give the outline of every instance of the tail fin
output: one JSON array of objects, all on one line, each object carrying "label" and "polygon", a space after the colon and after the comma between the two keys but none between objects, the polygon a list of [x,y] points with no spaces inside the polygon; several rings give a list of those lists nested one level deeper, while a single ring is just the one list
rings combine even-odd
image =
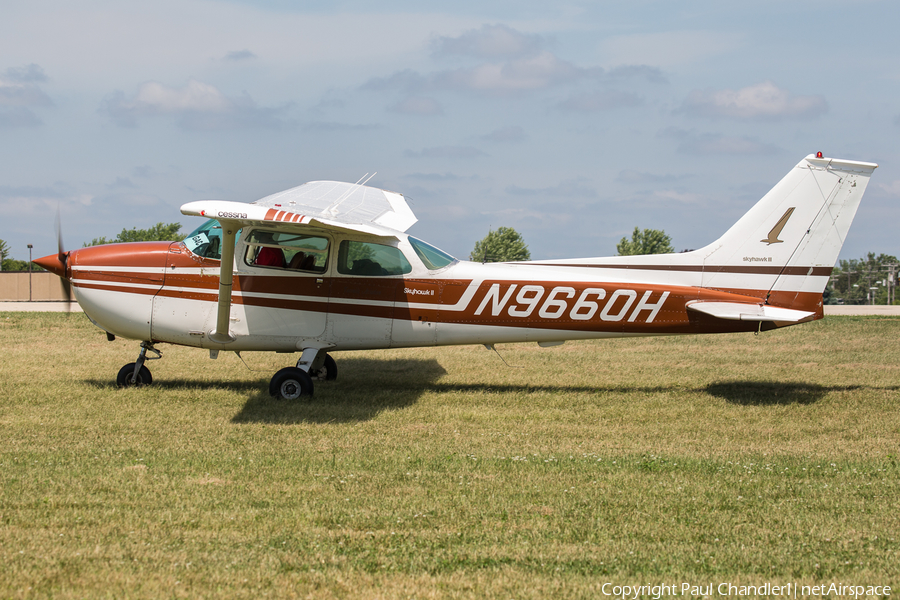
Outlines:
[{"label": "tail fin", "polygon": [[878,164],[826,158],[810,155],[804,159],[718,240],[694,253],[703,257],[702,287],[720,289],[750,289],[774,306],[812,310],[821,302],[821,297],[871,175]]}]

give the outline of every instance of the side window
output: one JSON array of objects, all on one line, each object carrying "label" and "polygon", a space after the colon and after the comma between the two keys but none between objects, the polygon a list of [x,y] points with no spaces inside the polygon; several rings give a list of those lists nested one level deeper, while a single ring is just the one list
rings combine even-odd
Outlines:
[{"label": "side window", "polygon": [[252,266],[259,266],[319,273],[325,272],[327,265],[329,242],[327,238],[289,232],[265,230],[253,230],[247,238],[247,250],[245,256],[245,263]]},{"label": "side window", "polygon": [[380,244],[346,240],[341,242],[339,250],[337,268],[339,273],[347,275],[370,276],[386,276],[407,274],[411,272],[412,266],[397,247]]}]

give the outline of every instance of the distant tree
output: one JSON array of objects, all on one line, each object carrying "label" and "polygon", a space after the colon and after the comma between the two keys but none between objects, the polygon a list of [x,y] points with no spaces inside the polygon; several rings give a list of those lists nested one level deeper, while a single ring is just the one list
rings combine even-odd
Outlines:
[{"label": "distant tree", "polygon": [[642,231],[635,227],[631,240],[623,237],[617,245],[618,256],[658,254],[673,253],[674,249],[671,243],[671,238],[663,230],[645,229]]},{"label": "distant tree", "polygon": [[85,243],[85,247],[116,243],[148,241],[180,241],[184,239],[185,235],[178,233],[181,227],[180,223],[173,223],[165,224],[161,222],[148,229],[124,229],[113,239],[109,239],[102,237],[93,239],[90,243]]},{"label": "distant tree", "polygon": [[[28,261],[24,260],[19,260],[12,258],[8,244],[4,240],[0,239],[0,255],[2,255],[2,263],[0,263],[0,270],[13,272],[18,271],[28,271]],[[36,265],[32,265],[32,271],[42,271],[44,270]]]},{"label": "distant tree", "polygon": [[7,270],[6,265],[6,261],[10,259],[10,254],[8,244],[4,240],[0,239],[0,260],[2,260],[2,270]]},{"label": "distant tree", "polygon": [[474,248],[470,255],[470,260],[481,262],[502,262],[530,260],[530,253],[521,235],[512,228],[500,227],[496,230],[491,230],[486,237],[476,243]]},{"label": "distant tree", "polygon": [[874,252],[869,252],[866,256],[860,259],[840,260],[833,271],[830,283],[831,291],[825,299],[827,303],[854,305],[870,304],[889,304],[888,290],[890,289],[894,304],[900,304],[900,293],[896,293],[900,268],[900,261],[893,255],[880,254],[876,256]]}]

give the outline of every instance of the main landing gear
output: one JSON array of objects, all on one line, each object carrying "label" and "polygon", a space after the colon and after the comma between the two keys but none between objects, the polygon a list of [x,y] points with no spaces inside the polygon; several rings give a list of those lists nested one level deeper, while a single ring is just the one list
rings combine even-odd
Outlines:
[{"label": "main landing gear", "polygon": [[[117,375],[116,382],[120,388],[136,386],[149,385],[152,383],[152,377],[150,371],[144,364],[146,360],[154,360],[162,358],[161,352],[153,347],[153,343],[145,341],[141,343],[141,351],[136,362],[127,364],[121,368]],[[155,354],[157,356],[147,356],[148,351]]]},{"label": "main landing gear", "polygon": [[313,380],[328,381],[336,379],[337,375],[337,365],[331,356],[317,348],[306,348],[303,352],[295,367],[289,367],[282,369],[275,374],[270,382],[269,391],[271,396],[277,399],[288,400],[293,400],[311,399],[314,389]]},{"label": "main landing gear", "polygon": [[[287,367],[277,372],[270,381],[269,390],[270,395],[277,399],[293,401],[310,399],[313,395],[315,381],[329,381],[337,379],[337,368],[335,360],[322,349],[316,348],[306,348],[303,352],[295,367]],[[117,374],[116,383],[121,388],[150,385],[153,377],[144,362],[162,358],[161,352],[155,348],[152,342],[146,341],[141,343],[141,350],[137,360],[122,367]]]}]

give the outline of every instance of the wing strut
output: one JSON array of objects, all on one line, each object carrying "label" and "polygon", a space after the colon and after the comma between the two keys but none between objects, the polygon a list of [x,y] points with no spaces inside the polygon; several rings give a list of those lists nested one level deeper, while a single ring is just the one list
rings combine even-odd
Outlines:
[{"label": "wing strut", "polygon": [[240,223],[233,221],[220,220],[219,221],[222,227],[223,239],[223,244],[221,256],[219,282],[219,294],[216,327],[209,336],[212,341],[224,344],[235,341],[235,337],[229,331],[232,294],[233,271],[236,235],[240,227]]}]

